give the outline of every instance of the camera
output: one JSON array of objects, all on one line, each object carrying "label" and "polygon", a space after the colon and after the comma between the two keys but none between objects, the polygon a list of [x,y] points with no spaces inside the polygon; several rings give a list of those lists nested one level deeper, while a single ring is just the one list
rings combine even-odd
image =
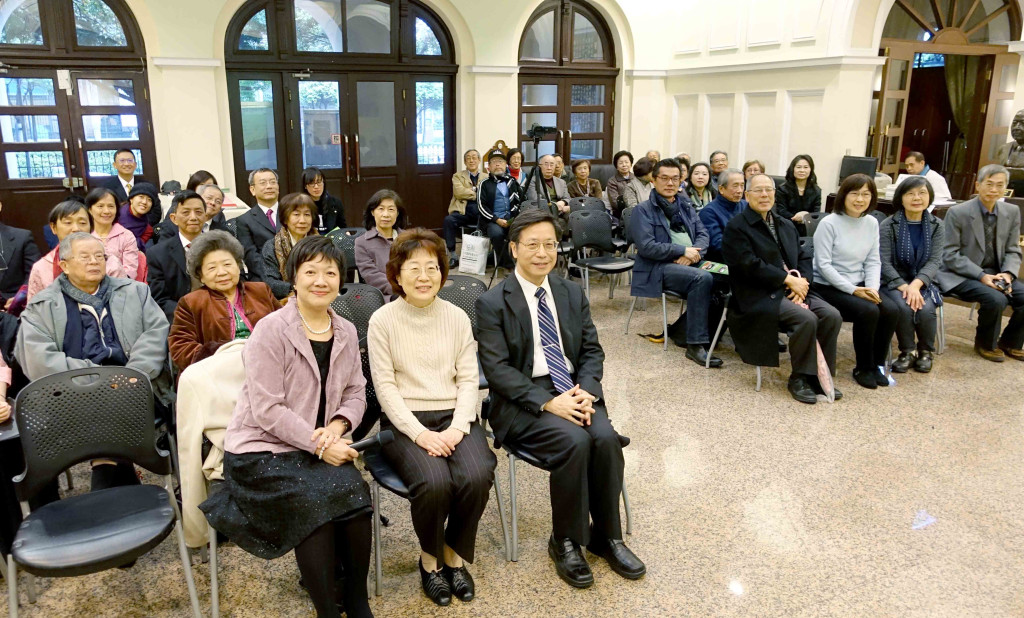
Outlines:
[{"label": "camera", "polygon": [[528,131],[527,129],[526,135],[532,139],[539,140],[548,135],[559,132],[556,127],[546,127],[542,126],[535,122]]}]

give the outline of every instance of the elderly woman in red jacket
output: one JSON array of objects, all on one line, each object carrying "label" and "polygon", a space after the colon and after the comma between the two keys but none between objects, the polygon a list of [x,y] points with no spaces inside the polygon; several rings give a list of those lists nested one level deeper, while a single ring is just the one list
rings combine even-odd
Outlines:
[{"label": "elderly woman in red jacket", "polygon": [[[371,538],[371,506],[368,488],[352,462],[359,456],[346,437],[362,418],[367,402],[356,328],[331,310],[330,304],[338,294],[345,271],[344,254],[326,237],[314,236],[301,239],[290,253],[286,271],[296,290],[296,300],[258,322],[241,356],[247,375],[225,438],[224,474],[225,488],[200,505],[212,527],[223,533],[248,552],[265,559],[276,558],[294,549],[299,571],[320,618],[339,618],[339,602],[348,616],[371,616],[366,590]],[[345,572],[342,587],[335,582],[339,567]]]}]

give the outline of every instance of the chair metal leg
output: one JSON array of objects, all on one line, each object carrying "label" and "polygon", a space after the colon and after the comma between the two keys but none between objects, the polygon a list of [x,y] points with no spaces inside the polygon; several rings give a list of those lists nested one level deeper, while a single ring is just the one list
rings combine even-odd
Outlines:
[{"label": "chair metal leg", "polygon": [[623,501],[626,519],[626,534],[632,535],[632,516],[629,498],[624,481],[623,480],[622,493],[622,499]]},{"label": "chair metal leg", "polygon": [[9,598],[8,602],[9,610],[9,615],[13,618],[17,618],[19,606],[17,587],[17,572],[15,563],[12,555],[7,555],[7,574],[5,574],[8,584],[8,592]]},{"label": "chair metal leg", "polygon": [[212,618],[219,618],[219,587],[218,572],[217,549],[217,532],[211,527],[209,527],[209,546],[210,558],[209,562],[211,586],[211,614]]},{"label": "chair metal leg", "polygon": [[8,571],[7,568],[7,556],[1,553],[0,554],[0,573],[6,580]]},{"label": "chair metal leg", "polygon": [[183,568],[194,616],[196,618],[200,618],[201,614],[198,597],[196,589],[191,566],[191,562],[185,540],[183,529],[182,516],[173,493],[173,481],[171,475],[164,476],[165,490],[167,491],[169,501],[174,511],[176,520],[175,529],[178,542],[179,553]]},{"label": "chair metal leg", "polygon": [[68,469],[64,472],[69,492],[74,490],[74,486],[70,469]]},{"label": "chair metal leg", "polygon": [[980,305],[981,304],[971,303],[970,307],[969,320],[970,321],[974,320],[975,307]]},{"label": "chair metal leg", "polygon": [[662,307],[663,327],[662,331],[663,337],[663,351],[667,351],[667,347],[669,338],[667,331],[668,326],[667,323],[667,301],[666,296],[664,293],[661,295]]},{"label": "chair metal leg", "polygon": [[609,274],[609,299],[614,299],[614,292],[617,281],[621,274],[620,272],[615,274]]},{"label": "chair metal leg", "polygon": [[761,366],[756,366],[756,386],[755,391],[760,393],[762,385],[762,371]]},{"label": "chair metal leg", "polygon": [[590,295],[589,297],[590,288],[589,268],[583,268],[583,275],[585,283],[585,294],[588,301],[589,301]]},{"label": "chair metal leg", "polygon": [[35,604],[37,600],[37,590],[36,585],[35,576],[30,574],[26,574],[27,592],[27,597],[30,604]]},{"label": "chair metal leg", "polygon": [[637,303],[637,297],[633,297],[631,302],[629,311],[627,315],[627,320],[624,333],[628,335],[631,318]]},{"label": "chair metal leg", "polygon": [[710,368],[711,359],[724,326],[726,319],[726,312],[724,309],[714,336],[711,343],[710,348],[707,354],[705,367]]},{"label": "chair metal leg", "polygon": [[377,597],[382,596],[382,584],[381,529],[379,503],[380,499],[379,485],[375,481],[371,480],[371,486],[373,517],[374,555],[375,579],[374,592]]},{"label": "chair metal leg", "polygon": [[511,561],[511,555],[510,540],[507,520],[497,472],[497,467],[494,472],[493,482],[500,522],[502,527],[503,538],[504,544],[506,561]]},{"label": "chair metal leg", "polygon": [[510,496],[510,506],[511,514],[510,518],[511,530],[511,540],[512,544],[511,553],[511,562],[518,562],[518,540],[519,542],[518,529],[517,494],[516,489],[516,473],[515,469],[516,457],[510,453],[508,454],[509,466]]},{"label": "chair metal leg", "polygon": [[938,330],[936,346],[937,354],[943,354],[946,346],[946,340],[943,305],[937,307]]}]

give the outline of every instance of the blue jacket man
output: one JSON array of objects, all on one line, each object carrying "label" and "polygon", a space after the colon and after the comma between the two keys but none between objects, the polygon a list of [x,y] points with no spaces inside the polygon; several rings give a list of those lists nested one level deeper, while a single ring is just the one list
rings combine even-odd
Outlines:
[{"label": "blue jacket man", "polygon": [[[637,249],[631,288],[632,296],[658,298],[665,291],[672,291],[687,300],[687,313],[669,327],[665,336],[672,338],[676,345],[687,347],[686,357],[704,366],[707,357],[706,345],[710,342],[708,330],[708,313],[710,305],[713,275],[698,266],[709,246],[709,236],[690,200],[678,194],[682,168],[674,159],[665,159],[656,164],[653,172],[654,188],[648,200],[637,205],[630,218],[630,237]],[[712,357],[711,367],[721,367],[722,360]]]},{"label": "blue jacket man", "polygon": [[709,260],[721,262],[723,258],[722,253],[722,241],[725,228],[727,224],[733,217],[747,209],[747,202],[742,197],[744,190],[744,177],[741,172],[734,170],[727,170],[720,175],[719,190],[719,195],[699,212],[699,216],[709,235],[709,246],[706,256]]}]

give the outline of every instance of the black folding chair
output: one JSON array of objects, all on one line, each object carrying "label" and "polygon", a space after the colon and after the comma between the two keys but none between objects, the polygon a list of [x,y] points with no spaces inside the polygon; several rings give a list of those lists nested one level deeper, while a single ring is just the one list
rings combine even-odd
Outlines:
[{"label": "black folding chair", "polygon": [[580,210],[569,215],[569,224],[575,250],[585,252],[589,249],[605,252],[611,255],[584,257],[569,264],[582,269],[586,294],[589,299],[589,272],[593,270],[610,276],[609,285],[609,298],[613,298],[615,284],[619,274],[633,270],[634,260],[624,257],[618,257],[613,254],[620,249],[613,243],[611,217],[606,211]]},{"label": "black folding chair", "polygon": [[582,197],[571,198],[569,201],[570,213],[580,210],[590,210],[607,211],[604,201],[600,198],[587,196],[580,196]]},{"label": "black folding chair", "polygon": [[[359,283],[359,274],[356,266],[354,250],[355,240],[358,234],[348,232],[354,230],[361,230],[361,228],[337,228],[325,235],[330,238],[336,247],[340,249],[344,252],[347,271],[352,272],[352,282]],[[346,273],[346,280],[348,280],[348,273]]]},{"label": "black folding chair", "polygon": [[469,317],[475,333],[477,323],[475,305],[477,300],[488,288],[482,281],[467,275],[449,275],[447,282],[439,291],[438,297],[450,302],[464,310]]},{"label": "black folding chair", "polygon": [[823,218],[832,213],[822,212],[808,212],[804,217],[803,222],[805,229],[806,237],[813,237],[816,227]]},{"label": "black folding chair", "polygon": [[[29,573],[29,602],[35,602],[34,577],[75,577],[122,566],[151,551],[175,530],[194,617],[201,614],[172,481],[173,466],[170,454],[156,445],[153,389],[146,374],[123,367],[93,367],[54,374],[30,383],[19,394],[14,407],[27,469],[13,480],[25,519],[16,535],[8,562],[9,613],[14,618],[18,613],[17,568]],[[163,477],[164,486],[142,485],[115,487],[65,498],[32,512],[27,502],[68,467],[84,461],[108,457],[123,458]]]},{"label": "black folding chair", "polygon": [[233,237],[237,237],[237,223],[234,219],[230,219],[225,222],[225,231],[229,232]]}]

